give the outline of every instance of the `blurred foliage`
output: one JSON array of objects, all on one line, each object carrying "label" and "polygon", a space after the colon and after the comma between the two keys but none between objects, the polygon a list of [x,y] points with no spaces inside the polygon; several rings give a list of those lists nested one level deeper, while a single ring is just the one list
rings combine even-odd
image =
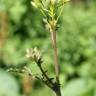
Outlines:
[{"label": "blurred foliage", "polygon": [[[62,89],[62,92],[63,96],[96,96],[96,80],[95,82],[96,76],[96,24],[96,5],[95,0],[86,0],[86,3],[75,3],[77,4],[71,3],[65,4],[64,10],[60,20],[59,23],[60,23],[60,27],[58,30],[57,42],[58,46],[58,53],[59,63],[61,67],[61,73],[60,77]],[[30,48],[36,46],[40,48],[44,56],[44,66],[47,70],[48,68],[48,73],[52,76],[54,76],[53,55],[52,49],[50,41],[50,34],[46,31],[42,22],[42,16],[36,9],[32,8],[31,4],[30,3],[31,0],[0,0],[0,16],[3,12],[7,13],[6,18],[7,16],[8,22],[3,21],[7,24],[8,28],[8,31],[6,31],[7,36],[4,45],[0,50],[0,62],[1,71],[0,72],[0,86],[1,84],[0,92],[0,96],[16,96],[20,93],[18,93],[19,87],[18,89],[19,84],[14,79],[14,75],[10,76],[9,73],[6,73],[2,71],[11,66],[21,66],[26,64],[38,73],[39,73],[38,69],[36,69],[32,63],[26,60],[25,54],[26,48]],[[38,85],[38,81],[35,81],[33,85],[32,96],[43,96],[43,95],[50,96],[48,95],[52,93],[48,89],[39,82],[39,84]],[[21,82],[21,79],[15,78],[19,82]],[[20,87],[21,89],[21,84]]]},{"label": "blurred foliage", "polygon": [[15,79],[16,78],[14,78],[10,75],[2,70],[0,70],[0,87],[1,85],[0,90],[0,96],[19,96],[19,88],[18,84]]}]

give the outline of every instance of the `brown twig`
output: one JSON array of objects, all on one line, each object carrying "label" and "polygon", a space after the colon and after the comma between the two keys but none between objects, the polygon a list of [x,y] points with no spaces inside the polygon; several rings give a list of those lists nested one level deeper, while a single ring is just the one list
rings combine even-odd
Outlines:
[{"label": "brown twig", "polygon": [[[60,84],[59,79],[59,70],[58,57],[57,52],[56,39],[56,31],[54,29],[51,33],[52,44],[54,51],[54,60],[55,68],[56,78],[57,84]],[[57,96],[61,96],[60,87],[61,86],[58,86],[58,90],[56,90],[56,94]]]}]

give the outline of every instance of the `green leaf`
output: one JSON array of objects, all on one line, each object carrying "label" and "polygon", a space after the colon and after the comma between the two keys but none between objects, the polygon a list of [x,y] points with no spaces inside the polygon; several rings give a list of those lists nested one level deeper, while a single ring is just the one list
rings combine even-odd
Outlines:
[{"label": "green leaf", "polygon": [[16,81],[12,76],[5,72],[1,70],[0,71],[0,96],[19,96],[18,92],[19,94],[19,89],[18,85]]},{"label": "green leaf", "polygon": [[[94,83],[96,82],[93,82],[93,80],[80,79],[77,79],[70,81],[65,87],[63,90],[63,96],[87,96],[88,93],[91,92],[94,87]],[[91,94],[90,96],[92,96]]]}]

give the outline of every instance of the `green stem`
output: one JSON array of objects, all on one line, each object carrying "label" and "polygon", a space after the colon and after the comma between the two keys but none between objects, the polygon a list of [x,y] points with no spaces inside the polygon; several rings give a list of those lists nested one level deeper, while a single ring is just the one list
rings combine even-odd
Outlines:
[{"label": "green stem", "polygon": [[[59,90],[56,92],[56,96],[61,96],[61,93],[60,90]],[[60,88],[59,88],[60,89]]]},{"label": "green stem", "polygon": [[58,57],[57,52],[56,39],[56,32],[54,31],[55,32],[51,32],[52,45],[54,50],[54,57],[55,69],[56,75],[56,79],[59,78],[59,70]]},{"label": "green stem", "polygon": [[[55,68],[56,78],[57,84],[60,84],[59,79],[59,70],[58,57],[57,52],[56,39],[56,31],[55,30],[52,32],[51,33],[52,44],[54,51],[54,60]],[[61,96],[60,86],[58,86],[58,90],[56,92],[56,96]],[[55,29],[55,28],[54,27],[54,29]]]}]

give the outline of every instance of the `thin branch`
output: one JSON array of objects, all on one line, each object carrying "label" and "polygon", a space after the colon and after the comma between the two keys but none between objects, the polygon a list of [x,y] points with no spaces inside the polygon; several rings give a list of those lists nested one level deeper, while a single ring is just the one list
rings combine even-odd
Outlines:
[{"label": "thin branch", "polygon": [[46,73],[46,71],[45,73],[41,66],[39,66],[40,69],[42,73],[46,79],[47,81],[48,79],[48,81],[52,86],[53,84],[51,80],[50,82],[50,79]]}]

